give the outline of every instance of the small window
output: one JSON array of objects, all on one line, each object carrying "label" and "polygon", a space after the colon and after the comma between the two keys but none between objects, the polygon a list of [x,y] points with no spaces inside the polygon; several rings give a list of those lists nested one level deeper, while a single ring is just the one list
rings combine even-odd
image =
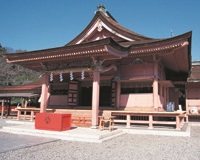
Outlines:
[{"label": "small window", "polygon": [[153,91],[152,82],[123,82],[125,83],[121,83],[121,94],[137,93],[153,93]]},{"label": "small window", "polygon": [[68,93],[68,84],[66,83],[57,83],[55,84],[51,84],[50,89],[50,94],[53,95],[67,95]]}]

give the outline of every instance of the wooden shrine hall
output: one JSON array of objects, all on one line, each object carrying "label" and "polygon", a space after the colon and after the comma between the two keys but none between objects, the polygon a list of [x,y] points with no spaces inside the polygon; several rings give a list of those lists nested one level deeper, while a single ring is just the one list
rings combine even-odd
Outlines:
[{"label": "wooden shrine hall", "polygon": [[47,108],[52,108],[57,110],[62,109],[86,109],[91,111],[92,121],[92,126],[98,126],[99,110],[139,110],[149,109],[149,111],[165,111],[168,102],[174,102],[175,111],[179,105],[185,106],[185,102],[180,98],[179,94],[185,94],[184,85],[187,80],[191,67],[191,40],[192,32],[188,32],[181,35],[168,38],[156,39],[147,37],[134,32],[120,25],[106,9],[103,5],[99,5],[94,17],[84,30],[71,41],[64,46],[60,47],[13,54],[3,54],[8,63],[17,64],[30,69],[44,73],[43,74],[41,97],[40,112],[45,112]]}]

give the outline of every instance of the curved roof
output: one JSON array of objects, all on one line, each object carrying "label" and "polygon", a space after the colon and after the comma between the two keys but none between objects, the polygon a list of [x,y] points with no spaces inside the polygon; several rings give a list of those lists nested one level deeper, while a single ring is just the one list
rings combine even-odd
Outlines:
[{"label": "curved roof", "polygon": [[108,31],[114,34],[119,37],[121,37],[121,40],[126,42],[127,41],[138,41],[151,40],[155,40],[152,38],[150,38],[137,33],[130,30],[124,27],[118,23],[117,22],[111,15],[107,10],[106,13],[101,10],[98,10],[95,14],[95,15],[91,21],[88,25],[80,34],[67,44],[66,44],[67,46],[72,45],[83,42],[82,40],[86,39],[94,30],[97,32],[98,32],[98,26],[99,24]]}]

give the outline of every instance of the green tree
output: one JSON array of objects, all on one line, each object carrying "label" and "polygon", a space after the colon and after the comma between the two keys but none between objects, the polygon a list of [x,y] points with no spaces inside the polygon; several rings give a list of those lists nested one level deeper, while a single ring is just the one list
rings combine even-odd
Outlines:
[{"label": "green tree", "polygon": [[[3,54],[7,53],[6,49],[0,44],[0,86],[11,85],[22,85],[30,83],[32,81],[37,78],[40,74],[41,73],[39,73],[15,64],[10,64],[6,62],[5,58],[2,57]],[[27,50],[17,50],[16,53],[21,53],[19,52],[24,52]],[[15,53],[11,53],[11,54],[15,54]]]},{"label": "green tree", "polygon": [[6,72],[9,70],[10,66],[10,65],[7,64],[5,60],[2,56],[2,55],[6,53],[6,49],[0,44],[0,85],[8,85],[9,83],[8,78],[8,74],[10,74]]},{"label": "green tree", "polygon": [[0,54],[4,53],[6,50],[4,47],[3,48],[0,42]]}]

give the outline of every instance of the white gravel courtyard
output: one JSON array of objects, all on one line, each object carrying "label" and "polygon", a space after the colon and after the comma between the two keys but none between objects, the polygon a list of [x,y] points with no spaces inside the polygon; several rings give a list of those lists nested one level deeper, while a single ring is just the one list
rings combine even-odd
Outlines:
[{"label": "white gravel courtyard", "polygon": [[[191,137],[177,137],[161,136],[139,135],[132,135],[126,134],[105,142],[103,143],[95,143],[77,142],[65,141],[61,140],[47,143],[39,145],[28,147],[6,152],[0,154],[0,159],[5,160],[47,160],[51,159],[62,160],[98,160],[102,159],[111,160],[131,160],[135,159],[142,160],[166,160],[170,159],[179,160],[200,160],[200,127],[194,127],[194,125],[191,129]],[[13,134],[1,133],[0,134],[6,134],[5,138]]]}]

